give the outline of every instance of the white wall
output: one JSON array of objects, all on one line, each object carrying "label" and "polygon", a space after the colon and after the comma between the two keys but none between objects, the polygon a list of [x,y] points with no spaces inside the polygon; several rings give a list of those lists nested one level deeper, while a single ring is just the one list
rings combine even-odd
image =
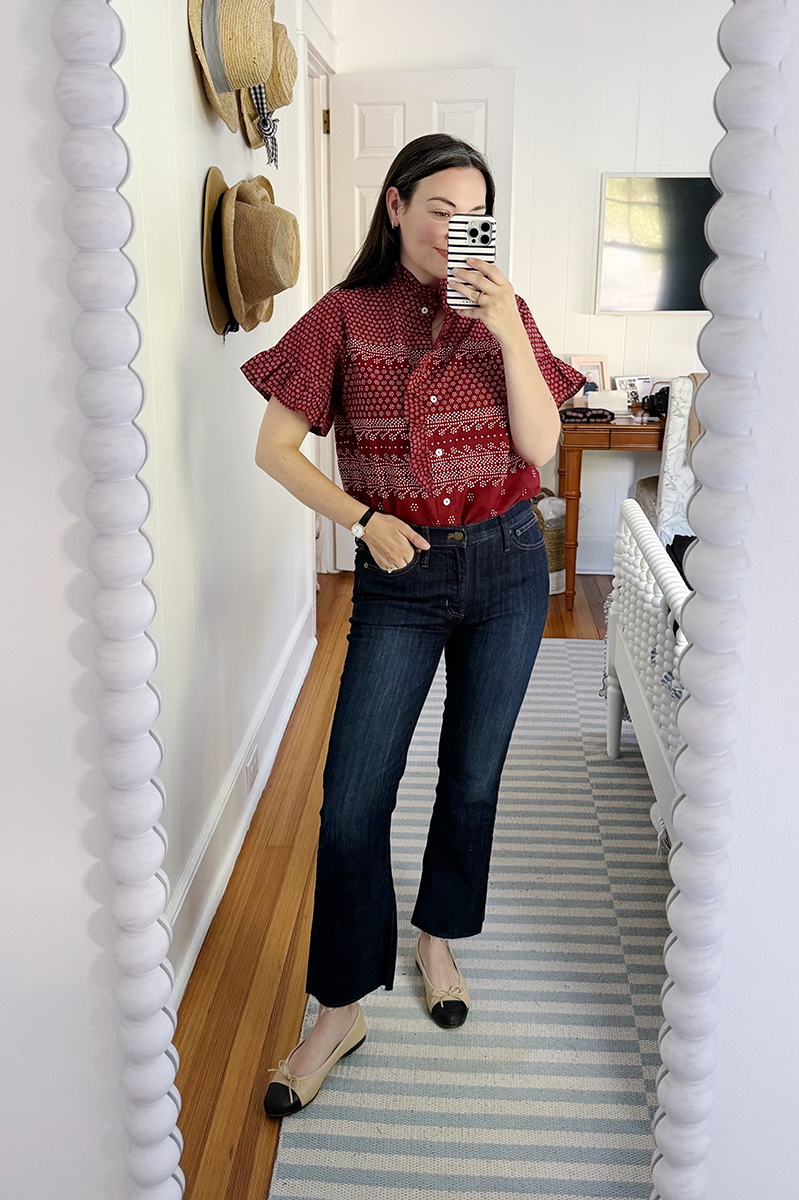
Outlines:
[{"label": "white wall", "polygon": [[[276,18],[284,23],[302,59],[293,103],[279,111],[279,169],[267,168],[264,149],[250,150],[241,134],[231,133],[205,99],[188,32],[185,0],[117,0],[115,6],[127,29],[127,46],[116,67],[129,90],[129,111],[117,129],[131,148],[132,172],[122,188],[136,215],[136,231],[125,250],[137,270],[139,287],[129,308],[141,326],[144,345],[133,365],[144,381],[147,401],[137,422],[149,439],[151,453],[140,475],[152,492],[152,510],[144,527],[155,545],[155,564],[148,577],[159,603],[151,631],[159,646],[159,663],[152,681],[165,706],[156,728],[165,749],[161,772],[167,796],[164,822],[171,842],[165,866],[174,888],[168,911],[176,930],[170,954],[176,968],[178,998],[230,872],[315,646],[314,517],[254,464],[254,450],[265,403],[238,370],[244,360],[274,343],[310,304],[311,256],[303,255],[299,285],[276,298],[273,320],[251,332],[218,337],[207,318],[200,264],[201,211],[205,175],[212,164],[220,167],[228,184],[264,172],[273,183],[276,203],[299,215],[303,247],[309,246],[306,206],[305,39],[297,34],[307,24],[322,54],[331,54],[329,1],[318,8],[277,0]],[[261,769],[256,786],[247,791],[243,765],[257,743]]]},{"label": "white wall", "polygon": [[88,481],[78,450],[84,423],[73,396],[80,365],[70,345],[70,324],[76,312],[66,287],[66,267],[73,253],[62,231],[61,210],[68,191],[58,168],[58,149],[65,130],[51,95],[61,64],[49,38],[49,22],[56,0],[8,0],[0,9],[0,85],[5,123],[0,204],[1,349],[3,414],[0,459],[3,555],[0,753],[2,768],[2,860],[0,864],[0,995],[0,1195],[21,1200],[123,1200],[121,1098],[105,917],[109,883],[98,865],[104,839],[97,811],[100,778],[91,671],[93,642],[88,624],[93,584],[86,562],[90,531],[83,520],[82,501]]},{"label": "white wall", "polygon": [[[796,756],[799,715],[799,634],[792,606],[799,589],[796,486],[799,413],[795,397],[799,375],[799,229],[796,218],[796,198],[799,187],[799,40],[782,67],[791,95],[791,110],[777,132],[785,154],[782,179],[775,197],[782,225],[769,257],[776,284],[765,322],[772,345],[759,379],[768,407],[754,434],[761,456],[759,473],[751,489],[758,517],[747,544],[752,570],[745,600],[751,625],[744,651],[748,683],[741,702],[742,734],[738,750],[740,777],[734,802],[733,872],[729,890],[729,932],[724,942],[724,1015],[719,1031],[720,1059],[714,1082],[716,1099],[713,1117],[710,1200],[780,1200],[799,1195],[796,1156],[796,1115],[799,1110],[799,1024],[796,1017],[799,988],[799,797]],[[799,0],[787,0],[795,22],[799,22]]]},{"label": "white wall", "polygon": [[[339,72],[506,66],[518,67],[511,275],[516,290],[525,297],[555,354],[608,353],[611,375],[650,374],[657,380],[701,369],[694,349],[703,314],[592,315],[601,172],[706,172],[710,152],[722,133],[712,112],[712,95],[725,69],[716,48],[716,32],[729,0],[670,0],[603,0],[599,3],[582,0],[522,0],[489,5],[483,0],[462,0],[456,5],[408,0],[399,9],[387,0],[336,0]],[[585,454],[577,571],[596,574],[611,571],[618,508],[642,475],[658,473],[654,454]],[[555,490],[555,463],[544,472],[543,481]]]}]

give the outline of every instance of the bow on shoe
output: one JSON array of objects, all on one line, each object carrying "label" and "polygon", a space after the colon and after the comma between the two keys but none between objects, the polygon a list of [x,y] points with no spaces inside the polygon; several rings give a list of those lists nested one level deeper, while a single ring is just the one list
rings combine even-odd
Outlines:
[{"label": "bow on shoe", "polygon": [[282,1074],[288,1081],[288,1088],[290,1095],[290,1099],[300,1099],[296,1089],[298,1082],[298,1077],[292,1074],[289,1069],[288,1060],[284,1059],[279,1061],[277,1072]]},{"label": "bow on shoe", "polygon": [[461,983],[451,985],[448,989],[436,988],[433,991],[433,997],[435,1002],[442,1002],[445,1000],[462,1000],[464,995],[464,990]]}]

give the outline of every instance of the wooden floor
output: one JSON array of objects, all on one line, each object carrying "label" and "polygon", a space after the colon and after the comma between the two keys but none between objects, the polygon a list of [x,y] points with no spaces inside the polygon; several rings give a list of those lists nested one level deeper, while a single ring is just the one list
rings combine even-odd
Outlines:
[{"label": "wooden floor", "polygon": [[[177,1082],[184,1101],[179,1124],[186,1142],[182,1163],[187,1179],[187,1200],[265,1200],[277,1147],[279,1123],[264,1116],[262,1104],[270,1070],[297,1042],[305,1004],[305,964],[310,927],[318,817],[322,796],[322,775],[338,683],[343,666],[351,601],[352,573],[321,575],[317,604],[317,649],[241,852],[181,1002],[176,1044],[182,1058]],[[605,636],[603,604],[612,586],[610,576],[578,576],[574,610],[567,613],[562,596],[551,597],[545,637],[599,639]]]}]

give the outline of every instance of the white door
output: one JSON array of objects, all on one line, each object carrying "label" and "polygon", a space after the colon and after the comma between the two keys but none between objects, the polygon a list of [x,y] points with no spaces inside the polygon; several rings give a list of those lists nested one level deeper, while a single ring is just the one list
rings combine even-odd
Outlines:
[{"label": "white door", "polygon": [[[334,75],[329,79],[330,135],[331,283],[343,278],[364,237],[387,169],[399,150],[412,139],[430,132],[446,132],[466,140],[486,154],[497,184],[497,263],[507,275],[510,258],[512,164],[515,78],[514,68],[487,68],[468,70],[395,72]],[[354,566],[354,542],[348,531],[336,525],[336,569],[352,570]],[[341,486],[337,471],[334,480]]]}]

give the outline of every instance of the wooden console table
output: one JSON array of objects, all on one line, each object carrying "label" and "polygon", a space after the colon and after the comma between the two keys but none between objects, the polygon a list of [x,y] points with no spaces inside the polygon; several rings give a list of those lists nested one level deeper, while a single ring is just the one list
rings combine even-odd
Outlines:
[{"label": "wooden console table", "polygon": [[645,450],[660,451],[662,447],[665,419],[661,418],[657,423],[639,424],[598,423],[594,424],[576,422],[563,424],[560,440],[558,473],[558,495],[566,499],[565,554],[566,585],[565,602],[567,610],[573,610],[574,604],[581,471],[583,450]]}]

